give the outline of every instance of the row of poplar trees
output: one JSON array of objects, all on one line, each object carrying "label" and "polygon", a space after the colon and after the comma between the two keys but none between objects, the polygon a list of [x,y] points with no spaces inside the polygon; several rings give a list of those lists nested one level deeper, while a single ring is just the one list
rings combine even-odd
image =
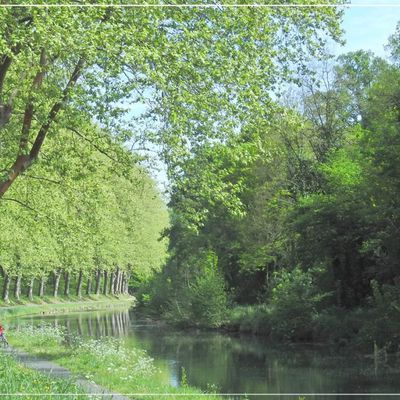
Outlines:
[{"label": "row of poplar trees", "polygon": [[[101,153],[74,132],[66,132],[61,141],[51,137],[43,149],[43,161],[38,162],[32,172],[24,174],[3,198],[0,204],[0,261],[3,284],[3,301],[8,303],[11,292],[17,301],[24,295],[32,301],[34,296],[46,296],[96,294],[123,294],[128,292],[128,282],[132,273],[144,279],[162,264],[166,251],[166,240],[159,240],[161,232],[167,225],[168,217],[165,205],[152,179],[140,164],[139,159],[117,144],[109,142],[109,151]],[[114,153],[119,153],[119,160],[110,159]],[[90,129],[86,129],[86,135],[90,135]]]}]

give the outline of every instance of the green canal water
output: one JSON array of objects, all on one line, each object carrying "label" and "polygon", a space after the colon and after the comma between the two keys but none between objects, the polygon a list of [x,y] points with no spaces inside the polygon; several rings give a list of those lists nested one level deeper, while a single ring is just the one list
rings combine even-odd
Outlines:
[{"label": "green canal water", "polygon": [[[311,394],[326,394],[317,397],[326,399],[347,398],[371,399],[379,396],[366,394],[400,393],[400,362],[394,355],[387,360],[375,360],[371,357],[331,348],[327,346],[295,345],[276,345],[260,338],[249,336],[230,335],[216,332],[180,331],[153,324],[149,321],[136,317],[133,311],[90,312],[58,316],[32,317],[17,320],[15,328],[22,324],[40,325],[44,323],[63,327],[67,335],[75,335],[99,338],[110,336],[121,338],[126,348],[135,347],[145,349],[154,360],[159,372],[156,378],[178,387],[182,381],[182,372],[186,373],[188,384],[207,390],[211,388],[221,393],[249,393],[249,399],[276,399],[272,394],[292,394],[296,393]],[[305,398],[317,398],[312,395]],[[343,394],[354,394],[351,397]]]}]

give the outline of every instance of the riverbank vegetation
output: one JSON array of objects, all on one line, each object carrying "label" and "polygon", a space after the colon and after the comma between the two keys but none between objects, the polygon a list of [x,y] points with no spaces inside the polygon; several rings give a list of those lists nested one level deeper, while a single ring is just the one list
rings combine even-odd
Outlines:
[{"label": "riverbank vegetation", "polygon": [[[158,399],[183,399],[185,394],[190,395],[190,399],[203,399],[205,395],[201,391],[188,385],[184,377],[179,387],[171,387],[168,380],[163,379],[156,367],[153,360],[143,350],[126,348],[122,340],[110,337],[99,339],[84,339],[66,334],[61,328],[47,325],[33,327],[31,326],[21,327],[9,335],[10,343],[31,353],[46,358],[50,358],[55,362],[66,367],[77,375],[82,375],[106,388],[123,393],[136,393],[134,399],[146,399],[151,394],[157,394]],[[216,400],[221,397],[209,393],[207,399]]]}]

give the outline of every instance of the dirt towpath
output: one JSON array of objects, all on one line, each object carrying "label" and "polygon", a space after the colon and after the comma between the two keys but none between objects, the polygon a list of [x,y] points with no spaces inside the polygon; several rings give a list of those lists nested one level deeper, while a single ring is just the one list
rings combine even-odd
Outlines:
[{"label": "dirt towpath", "polygon": [[9,347],[2,349],[3,353],[12,355],[15,359],[29,368],[52,377],[66,379],[70,379],[76,382],[78,386],[82,388],[86,392],[93,395],[93,398],[97,398],[103,400],[132,400],[134,398],[111,392],[107,389],[89,381],[83,378],[76,378],[68,369],[51,362],[29,354],[9,346]]}]

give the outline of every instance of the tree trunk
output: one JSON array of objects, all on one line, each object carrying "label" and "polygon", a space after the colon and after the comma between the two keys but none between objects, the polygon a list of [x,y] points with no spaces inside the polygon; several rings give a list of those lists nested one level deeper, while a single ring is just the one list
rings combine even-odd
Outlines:
[{"label": "tree trunk", "polygon": [[6,272],[4,277],[3,292],[3,300],[5,303],[9,303],[9,296],[10,278],[9,276]]},{"label": "tree trunk", "polygon": [[113,272],[111,272],[110,279],[110,284],[109,291],[110,295],[113,295],[114,293],[114,287],[115,277],[115,273]]},{"label": "tree trunk", "polygon": [[125,272],[120,272],[120,277],[118,285],[118,292],[119,294],[123,294],[124,288],[124,282],[125,276]]},{"label": "tree trunk", "polygon": [[91,294],[91,290],[92,282],[91,278],[89,276],[87,283],[86,291],[86,295],[89,296]]},{"label": "tree trunk", "polygon": [[16,159],[14,163],[10,169],[5,180],[0,183],[0,199],[4,194],[9,188],[18,176],[23,172],[31,165],[32,161],[29,156],[20,154]]},{"label": "tree trunk", "polygon": [[125,272],[121,272],[120,275],[119,286],[118,291],[119,289],[119,294],[123,294],[123,284],[125,276]]},{"label": "tree trunk", "polygon": [[118,294],[119,291],[118,290],[120,275],[120,270],[118,266],[117,269],[115,273],[114,290],[114,294]]},{"label": "tree trunk", "polygon": [[101,280],[101,271],[98,269],[96,273],[96,279],[95,294],[97,295],[101,294],[100,293],[101,284],[100,286]]},{"label": "tree trunk", "polygon": [[103,290],[103,294],[106,295],[107,295],[108,278],[108,272],[106,271],[104,271],[104,275]]},{"label": "tree trunk", "polygon": [[46,279],[45,277],[41,277],[39,289],[39,294],[38,292],[39,297],[43,297],[44,295],[45,287],[45,283]]},{"label": "tree trunk", "polygon": [[96,295],[99,295],[100,293],[101,284],[100,286],[101,280],[101,271],[98,269],[96,272],[96,287],[95,291]]},{"label": "tree trunk", "polygon": [[124,271],[121,281],[121,293],[124,294],[125,294],[126,280],[126,274]]},{"label": "tree trunk", "polygon": [[16,300],[20,300],[21,290],[21,277],[19,274],[15,279],[14,296]]},{"label": "tree trunk", "polygon": [[70,292],[70,274],[67,270],[64,275],[64,294],[65,296],[69,296]]},{"label": "tree trunk", "polygon": [[122,293],[122,280],[124,277],[124,273],[121,271],[119,271],[117,285],[117,293],[120,294]]},{"label": "tree trunk", "polygon": [[34,279],[36,278],[31,278],[31,279],[28,285],[28,295],[27,293],[29,301],[33,301],[33,293]]},{"label": "tree trunk", "polygon": [[54,272],[54,283],[53,296],[56,298],[58,295],[59,284],[60,280],[61,274],[57,272]]},{"label": "tree trunk", "polygon": [[122,273],[120,286],[120,290],[121,294],[125,294],[125,287],[126,273],[124,273],[126,272]]},{"label": "tree trunk", "polygon": [[80,269],[78,280],[76,293],[77,293],[78,298],[81,298],[82,296],[81,290],[82,288],[83,275],[83,271],[81,270]]},{"label": "tree trunk", "polygon": [[124,294],[129,294],[129,284],[130,274],[127,273],[126,276],[124,286]]}]

